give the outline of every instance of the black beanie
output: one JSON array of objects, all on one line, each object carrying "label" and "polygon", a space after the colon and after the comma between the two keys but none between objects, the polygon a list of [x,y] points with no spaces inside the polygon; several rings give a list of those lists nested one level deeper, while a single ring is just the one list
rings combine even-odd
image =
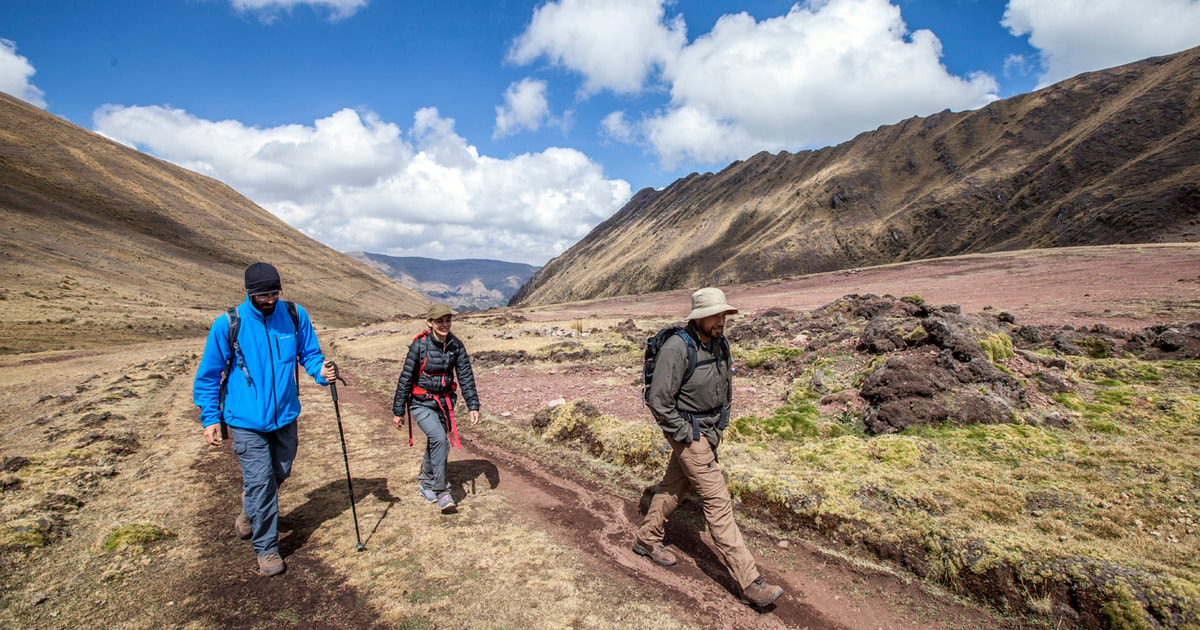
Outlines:
[{"label": "black beanie", "polygon": [[248,267],[245,272],[245,287],[248,295],[256,295],[281,291],[281,282],[279,274],[275,267],[267,263],[257,262]]}]

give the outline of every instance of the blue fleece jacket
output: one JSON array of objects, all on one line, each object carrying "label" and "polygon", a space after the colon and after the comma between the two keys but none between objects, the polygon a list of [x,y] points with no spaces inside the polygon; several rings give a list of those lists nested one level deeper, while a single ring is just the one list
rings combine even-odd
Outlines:
[{"label": "blue fleece jacket", "polygon": [[[279,301],[271,315],[265,318],[248,299],[237,307],[240,319],[238,339],[244,358],[244,371],[235,356],[228,381],[224,409],[224,419],[227,425],[264,432],[273,431],[295,421],[301,411],[295,374],[298,359],[306,372],[320,385],[329,385],[320,375],[324,360],[316,335],[306,311],[298,305],[299,331],[295,327],[283,301]],[[218,399],[221,376],[232,351],[229,342],[230,321],[223,313],[211,326],[203,355],[194,380],[193,401],[201,409],[201,424],[206,427],[220,421]]]}]

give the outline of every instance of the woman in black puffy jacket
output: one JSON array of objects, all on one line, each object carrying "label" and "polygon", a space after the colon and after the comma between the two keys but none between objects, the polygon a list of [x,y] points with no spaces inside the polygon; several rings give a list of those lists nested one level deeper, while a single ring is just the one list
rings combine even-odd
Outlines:
[{"label": "woman in black puffy jacket", "polygon": [[[443,512],[453,511],[455,506],[446,477],[446,467],[450,446],[459,447],[454,411],[457,395],[456,390],[460,388],[467,403],[471,425],[478,423],[480,404],[467,351],[461,341],[450,332],[454,312],[444,304],[432,305],[427,314],[429,329],[417,336],[410,345],[397,385],[393,402],[393,422],[397,429],[402,429],[406,421],[415,422],[427,436],[427,447],[418,477],[420,494],[429,502],[436,502]],[[410,446],[412,436],[410,423]]]}]

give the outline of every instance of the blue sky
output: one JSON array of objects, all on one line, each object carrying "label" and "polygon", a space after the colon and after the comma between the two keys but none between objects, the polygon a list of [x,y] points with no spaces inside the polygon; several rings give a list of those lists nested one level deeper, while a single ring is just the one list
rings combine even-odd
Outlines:
[{"label": "blue sky", "polygon": [[661,188],[692,172],[715,171],[758,152],[818,148],[847,140],[862,131],[939,111],[972,109],[1085,72],[1200,45],[1200,0],[725,0],[513,0],[425,2],[390,0],[136,0],[115,2],[40,0],[0,3],[0,88],[76,124],[225,182],[285,221],[334,249],[447,259],[485,257],[540,265],[572,245],[644,187]]}]

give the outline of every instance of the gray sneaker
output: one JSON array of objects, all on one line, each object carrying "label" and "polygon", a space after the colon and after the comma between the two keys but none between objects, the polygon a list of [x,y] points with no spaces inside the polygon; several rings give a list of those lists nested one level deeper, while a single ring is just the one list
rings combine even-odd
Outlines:
[{"label": "gray sneaker", "polygon": [[261,573],[265,576],[274,576],[282,573],[287,569],[279,553],[268,553],[257,556],[258,563]]},{"label": "gray sneaker", "polygon": [[452,497],[448,492],[437,497],[437,503],[440,510],[444,513],[449,513],[455,510],[456,505]]},{"label": "gray sneaker", "polygon": [[419,492],[424,499],[428,502],[436,502],[438,499],[437,494],[430,489],[423,486],[419,486]]}]

